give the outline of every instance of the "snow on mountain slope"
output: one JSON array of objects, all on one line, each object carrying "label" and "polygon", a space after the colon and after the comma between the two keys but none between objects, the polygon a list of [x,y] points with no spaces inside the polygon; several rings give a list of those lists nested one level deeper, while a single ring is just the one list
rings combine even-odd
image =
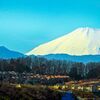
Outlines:
[{"label": "snow on mountain slope", "polygon": [[26,54],[28,55],[40,55],[55,54],[62,54],[77,55],[96,55],[100,54],[100,29],[96,29],[90,28],[86,27],[88,28],[79,28],[72,32],[61,37],[47,43],[41,45],[35,48],[31,51]]}]

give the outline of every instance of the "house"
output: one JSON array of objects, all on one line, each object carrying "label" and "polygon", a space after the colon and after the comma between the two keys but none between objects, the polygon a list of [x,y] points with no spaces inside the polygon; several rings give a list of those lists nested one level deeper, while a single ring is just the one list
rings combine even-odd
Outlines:
[{"label": "house", "polygon": [[18,84],[17,83],[16,88],[21,88],[21,86],[22,85]]},{"label": "house", "polygon": [[84,91],[88,92],[92,92],[93,90],[93,85],[85,85],[83,88]]},{"label": "house", "polygon": [[84,87],[85,86],[80,85],[78,87],[77,85],[77,90],[83,91]]}]

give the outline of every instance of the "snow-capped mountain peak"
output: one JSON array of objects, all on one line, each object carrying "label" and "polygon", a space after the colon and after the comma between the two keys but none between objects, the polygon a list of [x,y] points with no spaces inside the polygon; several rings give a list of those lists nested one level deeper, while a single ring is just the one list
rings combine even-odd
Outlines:
[{"label": "snow-capped mountain peak", "polygon": [[55,54],[62,54],[77,55],[96,55],[100,54],[100,29],[96,29],[87,27],[86,28],[82,27],[83,28],[79,28],[70,33],[56,39],[47,43],[41,45],[35,48],[31,51],[26,54],[28,55],[40,55]]}]

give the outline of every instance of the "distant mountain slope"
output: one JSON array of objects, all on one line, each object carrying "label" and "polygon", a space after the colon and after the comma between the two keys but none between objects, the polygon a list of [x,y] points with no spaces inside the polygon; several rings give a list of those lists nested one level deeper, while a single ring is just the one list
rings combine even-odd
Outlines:
[{"label": "distant mountain slope", "polygon": [[88,28],[89,27],[85,28],[79,28],[72,32],[61,37],[47,43],[41,45],[35,48],[26,54],[29,55],[40,55],[55,54],[62,54],[77,55],[99,55],[100,53],[100,29]]},{"label": "distant mountain slope", "polygon": [[14,51],[10,50],[3,46],[0,46],[0,58],[6,59],[13,58],[23,57],[24,55],[24,54]]},{"label": "distant mountain slope", "polygon": [[81,62],[85,63],[92,62],[100,62],[100,55],[91,55],[77,56],[73,56],[65,54],[48,54],[50,55],[40,56],[45,58],[51,60],[55,59],[56,60],[64,60],[76,62]]}]

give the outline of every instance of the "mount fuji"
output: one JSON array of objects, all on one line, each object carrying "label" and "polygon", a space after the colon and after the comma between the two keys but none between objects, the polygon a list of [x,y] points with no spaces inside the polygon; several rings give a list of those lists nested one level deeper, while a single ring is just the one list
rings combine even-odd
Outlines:
[{"label": "mount fuji", "polygon": [[70,33],[67,34],[63,36],[49,42],[41,45],[35,48],[26,54],[29,55],[41,55],[56,54],[67,54],[72,56],[76,56],[91,55],[100,55],[100,29],[96,29],[87,27],[86,28],[82,27],[84,28],[79,28]]}]

